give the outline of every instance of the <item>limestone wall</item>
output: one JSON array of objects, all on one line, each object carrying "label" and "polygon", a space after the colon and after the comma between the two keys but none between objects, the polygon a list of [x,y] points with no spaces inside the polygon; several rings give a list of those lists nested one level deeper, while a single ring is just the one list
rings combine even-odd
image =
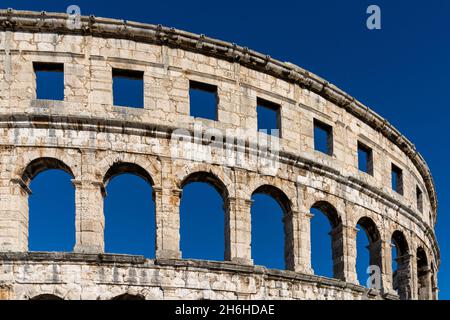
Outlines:
[{"label": "limestone wall", "polygon": [[[376,228],[371,250],[371,260],[381,268],[384,297],[394,296],[391,263],[391,238],[395,231],[401,232],[407,244],[407,298],[431,298],[437,296],[437,272],[440,262],[439,249],[434,235],[437,207],[434,185],[427,165],[411,143],[385,120],[339,89],[303,69],[228,43],[164,27],[83,16],[81,29],[68,29],[65,15],[28,12],[0,11],[0,240],[0,251],[5,252],[28,252],[28,207],[29,181],[42,170],[53,168],[63,169],[72,175],[76,191],[76,253],[97,255],[104,252],[104,229],[103,196],[109,177],[116,172],[137,170],[153,186],[156,209],[156,259],[168,261],[167,266],[145,260],[138,267],[112,261],[100,267],[92,265],[90,255],[84,266],[82,261],[74,262],[71,256],[55,261],[52,257],[37,261],[5,255],[1,258],[0,289],[0,296],[21,299],[51,292],[63,298],[109,298],[120,292],[138,291],[148,298],[363,298],[362,289],[356,284],[356,225],[361,218],[368,218]],[[225,199],[227,215],[225,265],[205,262],[197,266],[183,261],[179,246],[179,200],[183,184],[194,176],[201,180],[215,180]],[[257,133],[256,104],[258,97],[281,105],[281,133],[276,172],[268,174],[255,163],[230,164],[206,135],[202,141],[210,160],[196,161],[183,154],[173,157],[173,132],[182,129],[190,134],[214,129],[227,137],[240,137],[243,129],[249,139],[265,139],[264,134]],[[253,192],[261,187],[285,204],[286,254],[287,271],[278,277],[277,273],[252,266],[250,201]],[[310,264],[310,208],[321,205],[335,212],[336,223],[333,227],[336,279],[323,286],[319,285]],[[114,106],[112,96],[112,68],[144,71],[144,109]],[[37,100],[34,62],[64,63],[64,101]],[[216,85],[218,89],[218,122],[189,116],[189,80]],[[314,150],[313,131],[314,118],[333,127],[333,155],[326,155]],[[358,170],[357,145],[358,140],[373,149],[373,176]],[[391,163],[403,169],[403,196],[391,190]],[[136,275],[124,284],[109,279],[115,270]],[[416,261],[418,249],[425,251],[427,264],[419,273]],[[419,211],[416,204],[416,186],[423,190],[423,211]],[[42,286],[20,281],[24,277],[43,277]],[[248,154],[254,151],[249,144],[241,149]],[[147,281],[136,289],[133,281]],[[192,284],[179,280],[192,278]],[[178,263],[190,266],[181,270]],[[341,282],[354,285],[342,288]],[[73,283],[76,275],[84,278]]]}]

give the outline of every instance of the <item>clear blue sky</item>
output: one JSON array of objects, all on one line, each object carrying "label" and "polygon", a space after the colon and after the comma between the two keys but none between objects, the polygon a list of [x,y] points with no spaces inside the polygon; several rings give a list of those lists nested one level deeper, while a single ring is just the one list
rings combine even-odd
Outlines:
[{"label": "clear blue sky", "polygon": [[[64,12],[69,4],[78,4],[83,14],[118,18],[171,26],[240,44],[303,67],[323,77],[354,96],[386,118],[413,142],[428,162],[435,180],[439,202],[437,233],[442,255],[442,262],[439,276],[440,298],[450,298],[449,216],[450,204],[449,192],[450,172],[448,165],[450,150],[448,123],[450,119],[450,2],[445,0],[413,1],[370,1],[358,0],[336,1],[257,1],[253,2],[213,1],[118,1],[51,1],[15,1],[3,0],[0,7]],[[121,224],[122,229],[114,230],[114,219],[120,219],[120,214],[142,216],[153,210],[150,188],[136,177],[122,176],[110,182],[105,207],[106,215],[111,217],[107,223],[107,241],[120,231],[128,242],[108,241],[107,250],[151,253],[154,249],[151,243],[153,235],[136,232],[141,225]],[[219,196],[205,186],[188,185],[185,194],[201,196],[210,191],[211,205],[203,206],[197,201],[183,199],[182,207],[182,224],[186,219],[186,212],[213,217],[208,228],[217,221],[217,232],[212,234],[208,244],[194,238],[188,243],[181,241],[185,256],[210,258],[221,257],[223,250],[222,235],[223,215]],[[73,198],[67,198],[71,187],[67,176],[49,171],[38,176],[33,183],[32,210],[31,225],[34,216],[59,215],[62,220],[73,211]],[[254,241],[260,244],[254,255],[255,262],[277,267],[283,264],[280,254],[283,244],[279,240],[281,211],[273,201],[258,195],[252,213],[259,218],[258,225],[261,231],[268,225],[277,227],[278,232],[273,232],[273,242],[264,236],[267,230],[254,235]],[[382,30],[370,31],[365,27],[366,9],[371,4],[380,5],[382,12]],[[323,275],[328,273],[326,254],[312,260]],[[329,243],[313,235],[313,250],[329,248]],[[41,249],[51,240],[47,234],[33,238]],[[71,248],[72,232],[60,232],[68,238],[61,242],[61,248]],[[317,221],[317,235],[325,231],[327,220]],[[182,234],[186,232],[187,223],[193,223],[192,229],[200,227],[189,218],[182,227]],[[60,196],[50,197],[50,188]],[[151,244],[141,246],[141,240]]]}]

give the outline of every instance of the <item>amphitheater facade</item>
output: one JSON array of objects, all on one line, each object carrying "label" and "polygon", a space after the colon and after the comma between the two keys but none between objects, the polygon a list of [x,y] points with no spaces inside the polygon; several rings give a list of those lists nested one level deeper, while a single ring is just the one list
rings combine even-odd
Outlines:
[{"label": "amphitheater facade", "polygon": [[[321,78],[292,64],[279,61],[237,45],[166,27],[95,17],[82,17],[78,28],[70,27],[67,14],[1,10],[0,18],[0,299],[111,299],[115,298],[172,299],[438,299],[437,274],[440,263],[440,254],[434,231],[437,211],[436,191],[430,171],[413,144],[384,119],[352,97]],[[139,175],[151,184],[155,203],[156,239],[155,259],[105,253],[103,203],[106,185],[112,177],[125,172]],[[30,252],[28,248],[28,201],[32,179],[46,169],[61,169],[72,175],[76,202],[76,244],[72,252]],[[180,228],[179,207],[182,188],[191,181],[209,182],[221,193],[225,204],[225,261],[183,260],[180,248]],[[251,249],[251,196],[256,192],[268,193],[279,202],[284,211],[286,270],[271,270],[253,263]],[[277,149],[275,170],[266,170],[256,161],[225,161],[216,139],[222,132],[232,152],[261,157],[261,150],[250,141],[266,140],[265,133],[258,133],[256,106],[259,98],[279,106],[280,138],[272,137],[266,155]],[[331,221],[334,279],[317,276],[311,266],[310,208],[320,208]],[[142,73],[144,88],[144,107],[139,109],[113,105],[112,70]],[[368,290],[358,283],[356,272],[356,225],[362,226],[368,237],[371,264],[379,267],[381,288]],[[36,99],[36,64],[64,66],[64,101]],[[190,117],[189,87],[194,82],[217,87],[217,121]],[[329,155],[315,150],[313,132],[316,121],[332,129],[332,151]],[[203,133],[196,142],[208,156],[208,162],[174,152],[173,144],[188,145],[198,129]],[[370,174],[358,170],[358,144],[371,149],[373,167]],[[402,171],[402,192],[392,190],[391,177],[393,165]],[[392,271],[392,243],[397,247],[397,272]],[[234,146],[244,128],[249,142]],[[419,207],[417,191],[422,193]]]}]

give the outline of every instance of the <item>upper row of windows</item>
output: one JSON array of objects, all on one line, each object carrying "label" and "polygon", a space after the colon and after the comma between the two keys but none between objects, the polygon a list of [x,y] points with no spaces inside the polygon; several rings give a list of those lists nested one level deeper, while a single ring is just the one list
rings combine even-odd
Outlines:
[{"label": "upper row of windows", "polygon": [[[321,152],[329,155],[333,155],[333,131],[332,126],[326,124],[314,118],[314,149]],[[371,148],[359,141],[357,143],[358,170],[373,176],[373,152]],[[394,191],[401,195],[404,195],[403,171],[393,163],[391,163],[391,186]],[[417,209],[421,212],[423,212],[423,194],[419,186],[416,186],[416,203]]]},{"label": "upper row of windows", "polygon": [[[112,69],[113,89],[113,105],[143,108],[144,98],[143,72],[118,69]],[[35,63],[34,68],[36,79],[36,98],[41,99],[64,100],[64,65],[56,63]],[[218,101],[217,86],[190,80],[189,94],[190,102],[190,116],[218,121]],[[281,137],[281,124],[280,105],[257,97],[257,123],[258,131],[265,130],[269,133],[276,132]],[[333,127],[314,118],[314,149],[328,155],[333,155]],[[359,170],[373,176],[373,153],[370,147],[358,141],[357,146]],[[391,181],[392,189],[399,194],[403,195],[403,171],[397,166],[391,163]],[[421,213],[423,210],[423,194],[420,188],[416,185],[416,200],[417,208]]]}]

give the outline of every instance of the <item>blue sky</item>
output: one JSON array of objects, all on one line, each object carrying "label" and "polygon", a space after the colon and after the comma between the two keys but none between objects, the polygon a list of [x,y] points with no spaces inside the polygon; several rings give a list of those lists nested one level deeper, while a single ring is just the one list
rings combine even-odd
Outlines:
[{"label": "blue sky", "polygon": [[[171,26],[240,44],[303,67],[327,79],[352,95],[386,118],[417,146],[429,165],[435,180],[439,203],[439,213],[436,231],[442,254],[442,261],[439,277],[440,299],[450,298],[450,253],[449,233],[450,219],[448,213],[450,209],[448,157],[450,156],[448,123],[450,118],[450,2],[445,0],[430,0],[425,2],[348,0],[344,1],[278,1],[274,2],[192,1],[118,1],[116,6],[113,1],[15,1],[3,0],[0,5],[4,8],[28,9],[64,12],[69,4],[79,5],[83,14],[118,18]],[[66,195],[70,189],[69,177],[49,171],[38,176],[33,183],[31,224],[35,215],[56,215],[71,211],[72,199]],[[133,208],[143,215],[153,210],[148,201],[150,192],[137,177],[116,177],[109,185],[105,206],[106,214],[112,216],[129,215]],[[279,231],[281,213],[275,204],[262,196],[258,196],[253,208],[254,216],[258,216],[260,229],[274,222]],[[271,250],[255,249],[255,261],[278,267],[283,263],[278,255],[281,244],[277,240],[280,234],[272,231],[274,242],[264,243],[262,235],[254,235],[264,247],[271,246]],[[372,4],[380,5],[382,17],[382,30],[371,31],[366,28],[366,8]],[[199,202],[183,200],[182,209],[202,214],[219,214],[214,208],[222,208],[212,200],[221,200],[211,193],[211,206],[199,208]],[[207,257],[220,257],[223,245],[218,238],[210,242],[219,244],[213,248],[201,248]],[[130,238],[136,225],[122,225],[129,231],[123,231],[124,237],[136,244],[152,236]],[[191,246],[200,241],[194,238],[191,243],[181,243],[186,256],[195,256],[200,252]],[[190,194],[200,196],[206,192],[204,186],[187,185]],[[327,273],[327,257],[318,258],[316,269]],[[123,243],[113,242],[107,249],[119,251],[124,250]],[[327,247],[329,243],[320,237],[313,243],[313,249],[319,246]],[[51,187],[62,196],[52,198],[51,205],[42,206],[50,199]],[[61,245],[74,240],[70,232],[60,232],[65,238]],[[47,232],[36,238],[42,242],[51,241]],[[107,238],[119,231],[107,225]],[[319,224],[318,231],[326,231],[326,220]],[[140,247],[138,252],[150,252],[155,249]],[[224,235],[216,232],[211,237]]]}]

